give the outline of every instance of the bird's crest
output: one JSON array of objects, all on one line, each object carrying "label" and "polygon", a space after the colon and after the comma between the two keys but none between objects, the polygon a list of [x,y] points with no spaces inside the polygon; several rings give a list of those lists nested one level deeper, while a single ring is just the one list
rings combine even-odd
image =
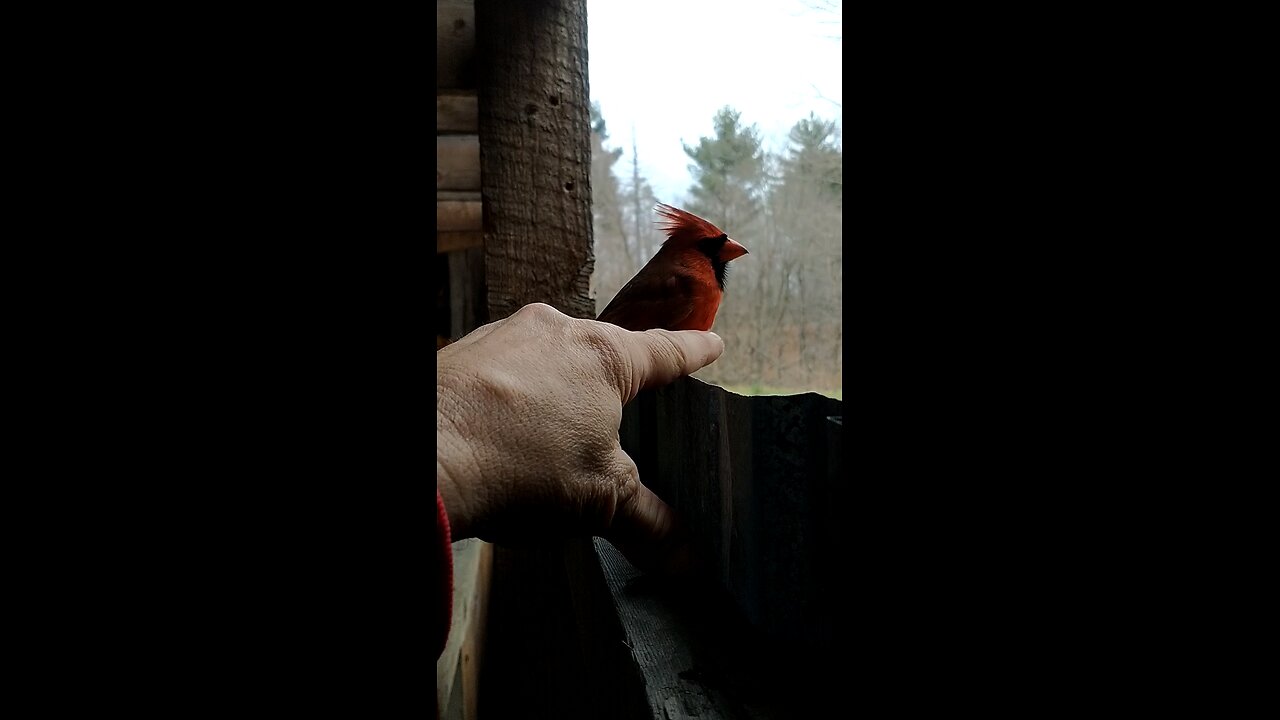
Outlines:
[{"label": "bird's crest", "polygon": [[711,223],[691,213],[663,203],[657,203],[656,212],[664,218],[660,227],[667,233],[669,240],[684,241],[682,240],[695,241],[706,238],[715,238],[726,234]]}]

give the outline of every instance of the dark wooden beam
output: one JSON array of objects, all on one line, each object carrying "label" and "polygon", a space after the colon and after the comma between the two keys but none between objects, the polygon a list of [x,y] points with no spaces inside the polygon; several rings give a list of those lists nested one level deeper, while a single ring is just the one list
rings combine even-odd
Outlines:
[{"label": "dark wooden beam", "polygon": [[695,548],[742,615],[763,636],[809,648],[824,648],[834,635],[840,574],[830,570],[840,564],[848,530],[839,517],[838,489],[842,483],[842,428],[827,418],[842,415],[842,401],[815,394],[744,397],[692,378],[683,378],[668,386],[641,393],[624,411],[620,438],[623,448],[636,462],[643,482],[678,512],[692,532]]},{"label": "dark wooden beam", "polygon": [[478,232],[482,230],[482,203],[478,200],[470,201],[442,200],[438,198],[437,204],[436,227],[437,231],[453,232],[460,231],[474,231]]},{"label": "dark wooden beam", "polygon": [[437,0],[437,36],[436,40],[437,56],[437,89],[475,88],[474,70],[476,37],[474,4],[472,0]]},{"label": "dark wooden beam", "polygon": [[480,138],[475,135],[437,135],[437,190],[456,191],[475,191],[481,189]]},{"label": "dark wooden beam", "polygon": [[451,337],[456,340],[487,322],[483,304],[485,296],[483,281],[484,251],[481,246],[470,245],[464,248],[457,248],[448,254],[449,266],[450,303],[451,321]]},{"label": "dark wooden beam", "polygon": [[767,641],[733,609],[732,602],[713,581],[661,579],[641,573],[610,543],[597,539],[593,545],[604,577],[611,611],[616,615],[629,656],[620,666],[604,652],[595,662],[624,678],[638,673],[643,688],[645,717],[711,720],[788,720],[843,716],[832,703],[846,688],[837,688],[829,681],[838,667],[839,656],[795,652],[795,648]]},{"label": "dark wooden beam", "polygon": [[450,253],[468,249],[483,247],[483,233],[479,231],[441,232],[437,231],[436,235],[437,243],[436,250],[437,254],[444,253]]},{"label": "dark wooden beam", "polygon": [[477,105],[478,101],[474,91],[447,91],[437,94],[437,104],[436,127],[438,134],[478,134],[478,112]]}]

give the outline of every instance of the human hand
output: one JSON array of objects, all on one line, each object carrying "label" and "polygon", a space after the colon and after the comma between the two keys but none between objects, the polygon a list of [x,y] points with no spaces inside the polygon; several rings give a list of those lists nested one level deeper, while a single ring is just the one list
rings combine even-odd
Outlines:
[{"label": "human hand", "polygon": [[599,535],[611,541],[641,568],[674,570],[685,560],[673,510],[641,483],[636,465],[621,449],[618,434],[623,408],[642,389],[663,385],[706,366],[723,354],[723,340],[711,332],[651,330],[637,333],[606,323],[569,317],[542,303],[524,306],[512,316],[484,326],[437,352],[437,485],[447,509],[453,540],[471,537],[506,543],[576,535]]}]

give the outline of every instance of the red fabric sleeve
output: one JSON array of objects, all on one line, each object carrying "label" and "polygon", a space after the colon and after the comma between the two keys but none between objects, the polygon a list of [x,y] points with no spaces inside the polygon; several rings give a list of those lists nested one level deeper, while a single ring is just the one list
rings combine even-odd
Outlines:
[{"label": "red fabric sleeve", "polygon": [[453,586],[453,563],[450,528],[442,497],[437,489],[437,538],[436,542],[440,565],[437,577],[438,593],[440,612],[438,616],[438,646],[437,659],[443,653],[448,637],[451,621]]}]

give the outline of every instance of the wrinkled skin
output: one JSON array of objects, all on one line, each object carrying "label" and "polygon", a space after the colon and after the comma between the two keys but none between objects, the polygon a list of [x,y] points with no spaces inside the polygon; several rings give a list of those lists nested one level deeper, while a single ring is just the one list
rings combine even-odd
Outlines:
[{"label": "wrinkled skin", "polygon": [[620,448],[618,433],[623,407],[642,389],[667,384],[716,360],[725,349],[720,337],[711,332],[651,330],[637,333],[603,322],[571,318],[544,304],[531,304],[507,318],[481,327],[437,353],[437,486],[445,503],[454,540],[475,537],[494,542],[515,543],[573,536],[599,535],[611,541],[641,568],[677,572],[687,569],[687,552],[673,510],[641,483],[636,465]]}]

